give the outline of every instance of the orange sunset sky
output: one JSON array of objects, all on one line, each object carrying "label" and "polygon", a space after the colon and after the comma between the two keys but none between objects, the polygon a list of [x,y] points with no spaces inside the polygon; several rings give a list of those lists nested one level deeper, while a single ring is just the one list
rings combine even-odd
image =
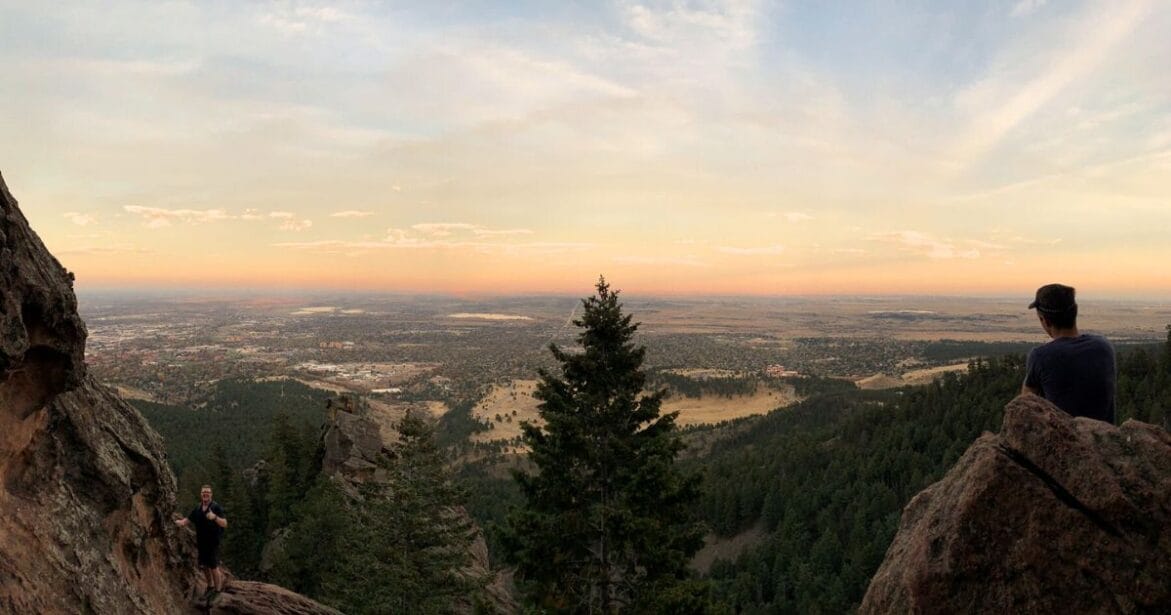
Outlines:
[{"label": "orange sunset sky", "polygon": [[78,288],[246,288],[474,293],[587,293],[599,272],[628,292],[651,294],[1030,294],[1042,282],[1063,281],[1094,297],[1171,297],[1171,3],[1143,0],[1069,2],[1021,0],[970,3],[752,2],[422,3],[0,2],[0,57],[6,72],[0,104],[0,171],[43,241],[78,278]]}]

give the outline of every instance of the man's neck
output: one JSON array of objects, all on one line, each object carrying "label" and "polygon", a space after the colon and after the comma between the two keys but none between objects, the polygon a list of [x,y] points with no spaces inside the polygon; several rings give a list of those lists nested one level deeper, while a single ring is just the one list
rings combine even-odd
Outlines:
[{"label": "man's neck", "polygon": [[1050,334],[1053,339],[1064,338],[1074,338],[1080,335],[1076,326],[1068,329],[1059,329],[1053,328]]}]

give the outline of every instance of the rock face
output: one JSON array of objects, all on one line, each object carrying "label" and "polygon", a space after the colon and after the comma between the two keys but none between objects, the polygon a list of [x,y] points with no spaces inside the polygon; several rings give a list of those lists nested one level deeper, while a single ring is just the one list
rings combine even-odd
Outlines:
[{"label": "rock face", "polygon": [[330,398],[327,405],[328,417],[322,438],[323,444],[322,473],[326,476],[343,478],[342,485],[351,496],[357,497],[358,491],[357,486],[368,482],[385,483],[388,479],[388,473],[380,465],[380,461],[391,456],[390,450],[385,448],[378,425],[359,409],[351,397]]},{"label": "rock face", "polygon": [[1159,427],[1131,420],[1119,427],[1084,418],[1074,419],[1038,396],[1024,395],[1007,405],[1001,434],[981,436],[941,481],[920,492],[905,508],[898,533],[868,589],[860,613],[1000,612],[1005,613],[1171,613],[1171,464],[1171,436]]},{"label": "rock face", "polygon": [[[198,587],[191,530],[177,528],[171,521],[176,506],[175,479],[166,463],[163,442],[136,411],[110,391],[85,376],[84,354],[86,330],[79,316],[71,278],[32,231],[0,177],[0,512],[0,613],[190,613],[190,597]],[[335,612],[275,587],[256,584],[227,605],[252,604],[257,607],[220,612],[287,613],[331,613]]]}]

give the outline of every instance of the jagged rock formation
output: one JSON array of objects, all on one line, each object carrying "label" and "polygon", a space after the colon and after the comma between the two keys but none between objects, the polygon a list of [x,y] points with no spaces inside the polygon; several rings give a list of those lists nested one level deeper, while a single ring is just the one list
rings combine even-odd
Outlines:
[{"label": "jagged rock formation", "polygon": [[353,498],[358,496],[357,486],[372,481],[380,483],[388,481],[388,474],[380,464],[380,460],[392,454],[384,445],[378,425],[359,409],[352,397],[331,398],[327,403],[328,419],[324,427],[323,442],[322,473],[326,476],[343,478],[342,486]]},{"label": "jagged rock formation", "polygon": [[[177,528],[171,521],[176,505],[175,481],[165,461],[163,442],[137,412],[108,389],[85,377],[84,353],[86,330],[78,314],[71,275],[52,257],[27,223],[0,176],[0,511],[0,613],[184,613],[194,608],[189,598],[198,588],[190,531]],[[211,613],[336,613],[331,610],[275,587],[249,584]]]},{"label": "jagged rock formation", "polygon": [[1138,613],[1171,612],[1171,456],[1171,435],[1158,427],[1131,420],[1117,428],[1103,422],[1071,417],[1038,396],[1024,395],[1007,405],[1001,434],[981,436],[941,481],[920,492],[905,508],[899,530],[862,603],[860,613]]}]

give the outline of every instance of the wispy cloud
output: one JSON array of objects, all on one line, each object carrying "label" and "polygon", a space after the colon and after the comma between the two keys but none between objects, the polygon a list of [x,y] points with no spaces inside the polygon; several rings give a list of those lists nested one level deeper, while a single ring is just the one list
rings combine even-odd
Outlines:
[{"label": "wispy cloud", "polygon": [[140,216],[144,220],[147,227],[158,228],[169,226],[175,223],[192,224],[198,224],[233,219],[224,209],[208,209],[204,210],[186,209],[169,209],[139,206],[123,206],[125,212]]},{"label": "wispy cloud", "polygon": [[246,209],[241,215],[234,215],[223,209],[173,209],[139,206],[123,206],[124,211],[141,217],[148,228],[162,228],[177,224],[201,224],[234,220],[256,221],[261,220],[272,220],[279,221],[278,229],[286,231],[302,231],[312,227],[312,221],[301,217],[292,212],[278,210],[265,213],[255,209]]},{"label": "wispy cloud", "polygon": [[477,227],[471,230],[474,235],[482,237],[500,237],[511,236],[528,235],[535,234],[533,230],[524,228],[506,229],[489,229]]},{"label": "wispy cloud", "polygon": [[971,247],[972,241],[964,242],[970,247],[961,247],[951,240],[947,239],[938,239],[929,234],[911,230],[874,234],[866,238],[871,241],[895,244],[901,246],[902,250],[932,259],[971,259],[980,258],[981,252],[975,247]]},{"label": "wispy cloud", "polygon": [[591,250],[597,246],[592,243],[572,242],[489,243],[423,239],[403,235],[397,229],[392,229],[384,241],[321,240],[305,242],[279,242],[270,244],[275,247],[326,254],[346,254],[355,256],[378,250],[413,250],[426,249],[465,250],[473,252],[518,255],[529,254],[544,255]]},{"label": "wispy cloud", "polygon": [[739,256],[749,256],[778,255],[784,252],[784,246],[775,244],[773,245],[758,247],[745,247],[723,246],[718,247],[717,250],[722,253]]},{"label": "wispy cloud", "polygon": [[433,237],[446,237],[450,236],[457,231],[471,231],[479,227],[475,225],[466,223],[423,223],[412,225],[412,229]]},{"label": "wispy cloud", "polygon": [[357,210],[345,210],[331,213],[329,217],[340,218],[366,218],[375,215],[374,212]]},{"label": "wispy cloud", "polygon": [[298,232],[306,230],[312,227],[313,224],[311,220],[305,219],[289,219],[284,221],[279,225],[280,230]]},{"label": "wispy cloud", "polygon": [[302,6],[294,7],[287,5],[271,4],[271,11],[263,14],[258,18],[259,23],[288,35],[302,34],[322,25],[340,22],[351,18],[351,15],[331,6]]},{"label": "wispy cloud", "polygon": [[[1023,121],[1045,106],[1068,87],[1087,78],[1110,56],[1110,51],[1132,31],[1151,10],[1150,0],[1131,0],[1100,6],[1092,6],[1061,39],[1063,46],[1046,50],[1041,58],[1021,57],[996,65],[995,71],[982,81],[962,91],[955,101],[960,109],[973,110],[972,120],[955,148],[955,159],[962,169],[983,157]],[[1033,74],[1023,73],[1017,65],[1025,65]],[[1030,48],[1027,53],[1036,56],[1037,50]]]},{"label": "wispy cloud", "polygon": [[93,215],[76,212],[67,212],[62,215],[75,225],[82,226],[87,226],[95,223],[96,219]]},{"label": "wispy cloud", "polygon": [[1010,12],[1012,17],[1022,17],[1030,15],[1047,4],[1047,0],[1019,0],[1013,7]]}]

